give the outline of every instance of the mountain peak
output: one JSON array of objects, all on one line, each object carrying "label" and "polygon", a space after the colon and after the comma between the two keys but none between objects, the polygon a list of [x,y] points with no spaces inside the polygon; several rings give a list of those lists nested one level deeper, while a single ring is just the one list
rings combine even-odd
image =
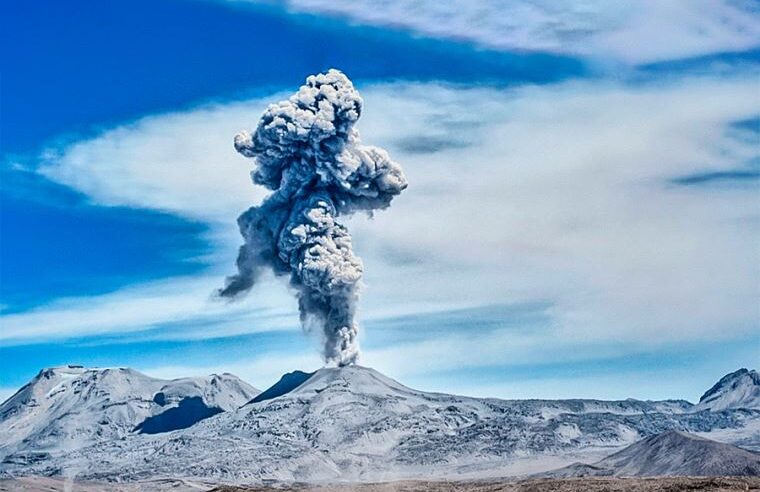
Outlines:
[{"label": "mountain peak", "polygon": [[54,366],[42,369],[39,374],[46,374],[69,373],[75,373],[83,371],[87,369],[81,365],[68,364],[66,365],[58,366]]},{"label": "mountain peak", "polygon": [[716,384],[703,394],[699,401],[698,408],[703,409],[708,409],[716,411],[732,408],[739,408],[760,409],[760,374],[755,370],[750,370],[742,368],[722,377]]},{"label": "mountain peak", "polygon": [[145,432],[161,432],[191,425],[204,418],[220,412],[237,409],[258,393],[256,389],[231,374],[169,380],[156,379],[130,368],[87,368],[76,364],[43,369],[29,382],[0,406],[0,456],[35,448],[46,449],[64,444],[77,447],[108,438],[122,438],[137,430]]},{"label": "mountain peak", "polygon": [[698,435],[678,430],[669,430],[649,437],[643,441],[652,444],[657,444],[665,442],[672,443],[680,443],[692,441],[711,441]]},{"label": "mountain peak", "polygon": [[358,394],[369,394],[379,396],[388,396],[392,394],[412,392],[411,389],[386,376],[374,369],[358,365],[349,365],[340,367],[326,367],[318,370],[293,392],[302,395],[320,393],[327,390]]},{"label": "mountain peak", "polygon": [[109,372],[113,371],[122,372],[138,372],[133,369],[122,367],[86,367],[82,365],[72,364],[67,364],[65,365],[48,367],[41,370],[37,375],[63,375],[80,374],[86,372]]},{"label": "mountain peak", "polygon": [[326,390],[354,394],[368,394],[384,396],[401,391],[406,392],[411,390],[392,379],[371,368],[357,365],[349,365],[337,367],[324,367],[313,372],[294,371],[284,374],[277,383],[255,397],[250,403],[256,403],[268,400],[288,394],[300,398],[309,398],[321,393]]}]

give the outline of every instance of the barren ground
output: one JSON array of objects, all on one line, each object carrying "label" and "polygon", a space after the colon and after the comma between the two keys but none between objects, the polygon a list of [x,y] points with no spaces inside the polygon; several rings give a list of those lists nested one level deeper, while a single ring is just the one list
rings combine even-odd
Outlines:
[{"label": "barren ground", "polygon": [[200,491],[223,492],[421,492],[600,492],[629,492],[732,491],[760,490],[760,477],[744,478],[693,478],[689,477],[661,478],[627,478],[623,479],[605,478],[502,480],[448,482],[444,481],[408,481],[377,483],[310,486],[306,485],[259,487],[235,487],[223,486],[214,488],[210,485],[179,480],[164,480],[124,484],[113,484],[86,482],[68,482],[64,480],[41,477],[28,477],[15,480],[0,480],[0,492],[66,492],[71,491],[94,492],[118,492],[157,491],[196,492]]},{"label": "barren ground", "polygon": [[[283,489],[288,491],[309,492],[442,492],[555,492],[615,492],[619,491],[648,492],[652,491],[663,492],[692,491],[731,491],[760,490],[760,477],[752,478],[679,478],[614,479],[600,478],[572,479],[543,479],[512,481],[480,481],[458,482],[422,481],[411,481],[356,485],[304,486]],[[272,488],[252,488],[218,487],[213,492],[259,492],[272,491]]]}]

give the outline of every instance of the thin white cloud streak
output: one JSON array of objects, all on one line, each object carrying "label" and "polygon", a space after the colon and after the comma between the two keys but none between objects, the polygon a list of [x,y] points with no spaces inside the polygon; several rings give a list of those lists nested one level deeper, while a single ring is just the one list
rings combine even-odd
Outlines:
[{"label": "thin white cloud streak", "polygon": [[[300,331],[297,308],[286,286],[268,275],[244,300],[232,302],[215,298],[213,294],[223,282],[224,275],[220,274],[197,277],[179,277],[121,289],[108,294],[79,297],[63,298],[30,310],[0,316],[0,345],[9,346],[65,339],[83,339],[111,335],[130,335],[122,340],[108,339],[108,343],[180,340],[190,341],[276,331]],[[380,306],[376,309],[366,310],[366,320],[376,320],[408,314],[432,313],[459,307],[471,307],[473,303],[420,302],[411,300],[402,306]]]},{"label": "thin white cloud streak", "polygon": [[[148,116],[131,124],[110,129],[96,138],[74,142],[61,148],[50,148],[42,156],[41,175],[81,191],[98,204],[131,206],[141,208],[148,207],[177,214],[191,219],[235,225],[230,219],[231,211],[245,209],[265,196],[268,190],[251,186],[247,167],[233,147],[231,137],[244,128],[255,127],[256,120],[267,106],[262,99],[244,102],[210,105],[190,111]],[[111,160],[103,163],[105,155]],[[95,162],[102,164],[93,168]]]},{"label": "thin white cloud streak", "polygon": [[[387,148],[406,169],[410,182],[409,193],[370,222],[358,219],[350,224],[359,254],[365,259],[367,288],[360,315],[374,318],[423,309],[539,300],[552,302],[552,331],[543,341],[549,347],[563,339],[596,343],[615,340],[654,346],[675,341],[712,340],[746,336],[755,329],[759,277],[756,187],[678,187],[666,184],[670,178],[696,172],[732,170],[758,153],[752,140],[736,138],[728,124],[760,113],[754,71],[729,78],[693,77],[649,85],[630,86],[594,81],[507,90],[430,85],[392,84],[364,88],[366,107],[360,129],[367,139]],[[252,101],[152,117],[49,153],[44,174],[88,194],[95,203],[156,208],[211,222],[219,233],[220,263],[232,264],[237,237],[229,225],[257,196],[247,178],[248,165],[233,155],[229,137],[256,118],[265,101]],[[226,315],[218,306],[209,311],[208,296],[221,280],[222,275],[187,288],[168,280],[165,290],[181,293],[158,301],[126,291],[99,298],[80,299],[2,318],[4,335],[9,318],[12,336],[18,339],[131,331],[169,321],[192,322]],[[242,306],[223,309],[244,310],[257,306],[296,311],[285,289],[266,284]],[[518,334],[506,339],[533,356],[545,349]],[[431,142],[442,146],[436,153],[421,153],[408,143]],[[204,142],[186,152],[186,142]],[[224,325],[210,332],[217,336],[227,329]],[[473,346],[469,358],[480,358]],[[471,337],[481,335],[475,325]],[[229,330],[240,333],[240,323]]]},{"label": "thin white cloud streak", "polygon": [[277,298],[269,294],[273,289],[258,287],[254,296],[240,303],[230,303],[213,299],[212,294],[223,276],[209,276],[197,278],[178,278],[122,289],[105,295],[60,299],[37,309],[0,316],[0,343],[11,345],[71,338],[131,333],[135,335],[168,324],[205,324],[200,333],[187,327],[181,334],[168,334],[162,338],[180,337],[184,339],[211,338],[239,333],[251,333],[278,330],[291,330],[297,327],[297,316],[286,306],[278,305]]},{"label": "thin white cloud streak", "polygon": [[[464,40],[489,48],[514,51],[545,51],[618,60],[634,64],[705,55],[721,52],[745,50],[760,45],[760,18],[757,7],[751,0],[595,0],[573,1],[533,0],[456,0],[443,2],[436,0],[385,0],[379,5],[375,0],[288,0],[286,4],[290,10],[344,18],[356,23],[404,29],[424,36]],[[260,0],[230,0],[235,3],[248,2],[260,3]]]}]

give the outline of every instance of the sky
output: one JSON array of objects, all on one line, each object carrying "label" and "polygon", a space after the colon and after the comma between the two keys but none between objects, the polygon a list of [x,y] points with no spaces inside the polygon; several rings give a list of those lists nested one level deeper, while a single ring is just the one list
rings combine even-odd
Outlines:
[{"label": "sky", "polygon": [[234,220],[268,193],[249,182],[250,162],[233,151],[232,137],[242,129],[252,130],[265,107],[295,91],[307,76],[337,67],[352,79],[366,102],[358,127],[365,143],[383,146],[406,172],[410,187],[386,211],[346,219],[365,270],[360,311],[362,362],[416,389],[508,398],[681,398],[694,401],[720,377],[740,367],[756,367],[760,356],[760,6],[755,0],[586,1],[502,0],[383,0],[296,0],[277,2],[207,0],[39,1],[2,4],[0,114],[0,399],[7,397],[44,367],[66,364],[133,367],[157,378],[231,372],[263,390],[285,372],[320,368],[319,338],[300,329],[296,302],[282,279],[268,276],[241,302],[222,302],[212,295],[232,272],[240,239]]}]

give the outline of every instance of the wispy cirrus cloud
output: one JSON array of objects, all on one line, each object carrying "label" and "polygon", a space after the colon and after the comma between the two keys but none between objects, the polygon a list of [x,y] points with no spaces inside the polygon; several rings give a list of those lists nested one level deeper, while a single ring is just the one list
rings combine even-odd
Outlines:
[{"label": "wispy cirrus cloud", "polygon": [[[357,23],[404,29],[426,36],[466,40],[488,48],[513,51],[545,51],[615,60],[636,64],[699,56],[722,52],[744,50],[760,45],[760,11],[752,0],[687,0],[669,1],[645,0],[562,2],[542,0],[462,0],[443,2],[432,0],[384,0],[381,5],[371,0],[336,1],[332,0],[289,0],[285,3],[290,10],[344,18]],[[230,0],[235,3],[250,2],[255,0]]]},{"label": "wispy cirrus cloud", "polygon": [[[4,315],[0,319],[0,343],[6,346],[76,338],[81,339],[128,334],[135,338],[148,336],[144,333],[163,327],[168,333],[157,339],[183,339],[212,338],[237,334],[294,329],[296,325],[291,312],[271,297],[267,288],[257,289],[254,303],[252,299],[233,304],[213,299],[212,294],[222,276],[209,275],[197,277],[180,277],[137,285],[107,294],[82,297],[64,298],[30,310]],[[181,333],[170,332],[169,327],[182,325]]]},{"label": "wispy cirrus cloud", "polygon": [[188,218],[210,222],[234,223],[229,216],[231,210],[241,210],[264,197],[267,191],[249,185],[248,170],[233,147],[231,137],[242,129],[254,126],[258,116],[266,107],[265,99],[223,104],[212,104],[192,110],[144,117],[132,123],[107,130],[96,137],[47,148],[41,157],[40,173],[52,180],[82,192],[95,203],[108,206],[119,205],[162,210]]}]

